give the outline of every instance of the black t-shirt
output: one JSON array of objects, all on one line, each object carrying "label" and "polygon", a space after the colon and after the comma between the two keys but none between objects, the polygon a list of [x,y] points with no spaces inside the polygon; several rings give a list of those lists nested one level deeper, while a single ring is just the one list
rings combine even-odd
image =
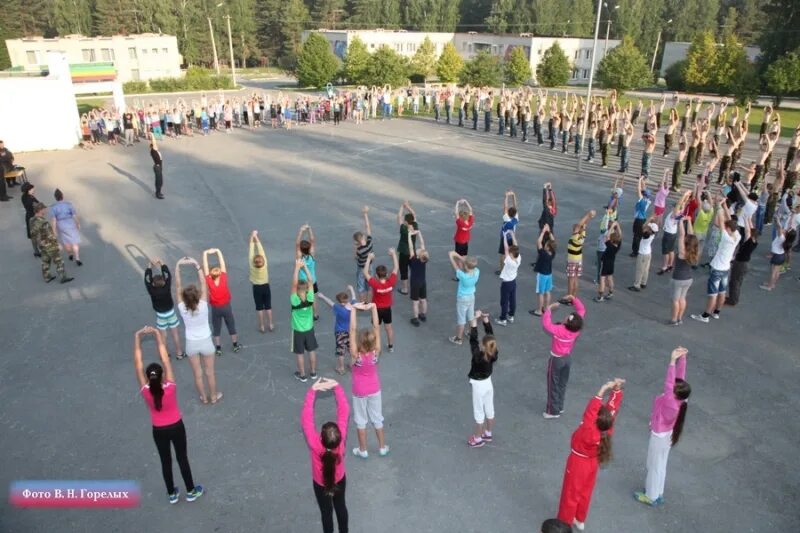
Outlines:
[{"label": "black t-shirt", "polygon": [[[471,328],[469,338],[472,357],[470,370],[468,377],[475,380],[485,380],[491,376],[493,368],[493,364],[497,361],[499,353],[496,353],[487,361],[482,351],[478,338],[478,330],[476,326]],[[485,335],[493,335],[493,330],[490,322],[483,322]]]},{"label": "black t-shirt", "polygon": [[162,158],[159,151],[155,149],[151,149],[150,153],[153,160],[154,164],[159,165],[163,164],[162,163]]},{"label": "black t-shirt", "polygon": [[552,274],[552,270],[553,256],[547,251],[543,248],[538,248],[538,254],[536,263],[534,271],[543,275],[548,275]]},{"label": "black t-shirt", "polygon": [[414,285],[425,283],[426,279],[426,262],[421,261],[416,255],[414,257],[410,258],[409,263],[410,280],[412,284],[416,284]]},{"label": "black t-shirt", "polygon": [[603,263],[613,264],[617,253],[619,251],[620,245],[612,243],[609,240],[606,244],[606,249],[603,255]]},{"label": "black t-shirt", "polygon": [[164,277],[165,283],[162,287],[155,287],[152,282],[153,273],[151,268],[146,269],[144,279],[146,288],[151,297],[153,309],[157,312],[164,313],[173,310],[174,304],[171,292],[171,277],[169,269],[166,265],[161,265],[161,275]]},{"label": "black t-shirt", "polygon": [[125,113],[123,116],[123,125],[124,129],[133,129],[133,115],[130,113]]},{"label": "black t-shirt", "polygon": [[740,262],[749,262],[752,254],[756,247],[758,243],[752,239],[752,237],[747,240],[743,240],[740,244],[737,252],[735,256],[735,261]]},{"label": "black t-shirt", "polygon": [[21,200],[26,212],[26,219],[29,219],[35,216],[33,209],[33,205],[38,202],[38,201],[34,195],[26,193],[21,196]]}]

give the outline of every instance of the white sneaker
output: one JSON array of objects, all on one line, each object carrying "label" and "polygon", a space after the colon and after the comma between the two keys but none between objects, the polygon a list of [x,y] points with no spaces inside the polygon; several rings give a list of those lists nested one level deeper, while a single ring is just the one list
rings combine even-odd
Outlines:
[{"label": "white sneaker", "polygon": [[382,456],[387,456],[389,453],[390,449],[388,445],[385,445],[385,446],[379,449],[379,455]]},{"label": "white sneaker", "polygon": [[509,323],[514,323],[514,316],[508,316],[508,319],[507,319]]},{"label": "white sneaker", "polygon": [[584,531],[585,527],[585,523],[574,520],[573,523],[574,527],[579,531]]},{"label": "white sneaker", "polygon": [[367,459],[369,455],[367,450],[361,451],[359,447],[355,447],[352,451],[353,455],[354,455],[363,459]]},{"label": "white sneaker", "polygon": [[544,413],[542,414],[545,419],[556,419],[560,417],[560,414],[550,414],[546,412],[542,412]]}]

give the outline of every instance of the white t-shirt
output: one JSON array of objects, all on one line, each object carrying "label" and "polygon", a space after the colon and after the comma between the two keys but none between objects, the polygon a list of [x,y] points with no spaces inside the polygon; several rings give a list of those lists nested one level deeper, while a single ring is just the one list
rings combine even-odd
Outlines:
[{"label": "white t-shirt", "polygon": [[207,302],[202,298],[198,304],[197,309],[193,312],[188,310],[185,304],[182,302],[177,305],[185,326],[185,335],[187,340],[203,340],[211,337],[211,331],[208,322],[209,311]]},{"label": "white t-shirt", "polygon": [[735,232],[731,235],[728,234],[727,230],[723,229],[721,232],[720,242],[716,253],[710,264],[712,269],[720,271],[726,271],[730,270],[730,263],[733,257],[734,252],[742,236],[737,232]]},{"label": "white t-shirt", "polygon": [[521,263],[521,254],[516,259],[509,255],[504,258],[504,265],[499,278],[503,281],[512,281],[516,279],[517,275],[518,269]]},{"label": "white t-shirt", "polygon": [[656,223],[651,223],[647,225],[653,233],[647,238],[643,237],[640,242],[639,249],[639,255],[652,255],[652,244],[658,231],[658,227]]},{"label": "white t-shirt", "polygon": [[771,253],[775,255],[783,255],[785,252],[783,246],[785,239],[785,235],[777,235],[775,239],[771,242]]},{"label": "white t-shirt", "polygon": [[737,223],[738,227],[745,227],[744,221],[749,219],[750,221],[757,210],[758,204],[754,200],[747,199],[742,209],[741,214],[738,218]]},{"label": "white t-shirt", "polygon": [[664,224],[664,232],[666,233],[673,234],[677,233],[678,227],[678,221],[671,213],[665,217]]}]

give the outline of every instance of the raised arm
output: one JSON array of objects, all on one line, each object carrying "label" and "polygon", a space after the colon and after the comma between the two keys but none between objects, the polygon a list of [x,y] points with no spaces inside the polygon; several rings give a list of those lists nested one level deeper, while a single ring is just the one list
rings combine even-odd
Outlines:
[{"label": "raised arm", "polygon": [[362,210],[362,212],[364,220],[364,226],[367,237],[371,235],[371,226],[369,218],[369,208],[368,206],[364,206]]},{"label": "raised arm", "polygon": [[[670,362],[668,366],[665,378],[663,391],[664,395],[668,397],[672,396],[676,377],[680,377],[682,380],[685,376],[685,356],[689,353],[687,349],[679,346],[672,351],[670,358]],[[677,376],[676,367],[680,359],[684,360],[681,363],[683,376]]]},{"label": "raised arm", "polygon": [[[375,304],[371,304],[371,322],[374,335],[376,340],[375,343],[375,348],[377,353],[381,353],[381,331],[379,319],[377,306]],[[354,339],[356,337],[351,337]]]},{"label": "raised arm", "polygon": [[583,228],[585,228],[588,223],[588,221],[594,217],[596,213],[594,209],[589,209],[580,220],[577,224]]},{"label": "raised arm", "polygon": [[334,302],[329,298],[321,292],[318,292],[314,297],[318,298],[328,305],[328,306],[332,308],[334,306]]},{"label": "raised arm", "polygon": [[362,270],[366,280],[369,281],[371,278],[370,272],[371,264],[375,256],[374,252],[370,252],[368,255]]},{"label": "raised arm", "polygon": [[308,226],[304,224],[299,229],[296,238],[295,242],[296,256],[298,258],[302,256],[300,249],[300,244],[303,239],[303,236]]},{"label": "raised arm", "polygon": [[409,231],[407,231],[407,241],[409,252],[409,257],[415,257],[416,255],[416,251],[414,246],[412,236],[417,233],[412,229],[414,228],[409,228]]},{"label": "raised arm", "polygon": [[142,360],[141,343],[141,338],[147,334],[147,328],[146,326],[135,332],[134,337],[133,359],[137,381],[139,384],[140,388],[145,386],[148,381],[144,375],[144,369]]},{"label": "raised arm", "polygon": [[537,239],[537,250],[543,248],[545,235],[550,231],[550,228],[548,224],[544,224],[544,225]]},{"label": "raised arm", "polygon": [[292,278],[291,293],[293,294],[297,292],[298,280],[299,273],[300,269],[304,267],[305,265],[304,261],[299,258],[295,260],[295,265]]},{"label": "raised arm", "polygon": [[[392,274],[396,275],[399,271],[399,266],[398,257],[395,249],[393,248],[389,248],[388,252],[391,257],[392,257],[393,263],[393,267]],[[412,249],[414,248],[410,248],[410,252]]]},{"label": "raised arm", "polygon": [[451,250],[448,255],[452,268],[457,271],[461,269],[461,258],[456,252]]},{"label": "raised arm", "polygon": [[209,264],[208,257],[212,252],[213,254],[213,249],[208,249],[203,251],[202,259],[203,271],[205,275],[209,275]]},{"label": "raised arm", "polygon": [[410,203],[407,200],[404,205],[405,205],[406,210],[410,213],[411,213],[414,218],[415,222],[417,220],[417,216],[415,211],[412,207]]},{"label": "raised arm", "polygon": [[[350,348],[351,362],[355,362],[357,358],[358,354],[357,329],[357,309],[351,306],[350,313],[349,336],[350,340],[349,344]],[[370,305],[375,305],[373,304],[367,304]]]},{"label": "raised arm", "polygon": [[308,234],[308,238],[310,245],[310,252],[313,256],[315,254],[316,242],[315,236],[313,230],[313,229],[310,225],[306,225],[307,230]]},{"label": "raised arm", "polygon": [[404,223],[405,202],[403,203],[402,203],[399,209],[397,216],[397,221],[398,225],[403,225]]},{"label": "raised arm", "polygon": [[218,257],[219,265],[220,268],[223,273],[227,273],[226,264],[222,252],[217,249],[216,252]]}]

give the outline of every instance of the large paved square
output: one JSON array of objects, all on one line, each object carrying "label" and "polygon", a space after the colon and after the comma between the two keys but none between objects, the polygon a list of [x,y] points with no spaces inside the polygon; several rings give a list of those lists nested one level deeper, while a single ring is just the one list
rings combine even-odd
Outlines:
[{"label": "large paved square", "polygon": [[[396,351],[380,363],[390,457],[360,461],[348,456],[348,500],[352,532],[530,532],[556,511],[569,440],[587,401],[603,381],[618,375],[629,380],[614,439],[615,460],[600,473],[586,529],[594,532],[789,531],[800,523],[796,457],[798,388],[798,284],[792,275],[781,278],[779,291],[765,293],[757,288],[766,275],[766,239],[758,246],[739,308],[724,310],[721,320],[668,329],[669,281],[654,275],[646,293],[628,293],[634,263],[624,253],[617,262],[617,297],[603,305],[588,301],[594,289],[586,273],[580,289],[588,304],[587,328],[576,347],[565,412],[559,421],[542,420],[549,339],[528,313],[534,298],[534,277],[529,267],[520,270],[518,322],[498,332],[501,359],[495,369],[496,439],[481,450],[465,446],[471,427],[468,346],[456,347],[446,341],[454,327],[454,287],[446,254],[452,246],[452,206],[459,197],[468,197],[477,213],[471,249],[480,259],[479,307],[498,313],[500,284],[494,274],[503,190],[512,186],[521,200],[520,236],[524,266],[531,262],[542,183],[552,180],[559,197],[556,293],[564,291],[564,232],[588,207],[600,208],[607,199],[612,174],[594,166],[578,177],[573,159],[509,140],[420,119],[274,131],[265,130],[163,142],[167,200],[153,200],[151,163],[145,145],[20,155],[41,200],[49,203],[58,185],[81,214],[84,266],[66,265],[77,280],[66,286],[44,284],[26,238],[19,197],[0,207],[0,229],[4,233],[0,317],[5,344],[0,369],[0,485],[19,479],[132,479],[141,482],[143,498],[140,510],[20,510],[3,503],[0,531],[123,531],[313,532],[321,529],[312,491],[307,450],[299,426],[300,405],[307,387],[292,378],[294,363],[289,351],[288,293],[296,228],[307,221],[317,232],[320,288],[330,296],[354,281],[351,236],[360,225],[359,207],[370,204],[379,263],[387,261],[386,248],[397,245],[396,211],[406,198],[415,207],[429,249],[430,321],[417,330],[408,323],[410,303],[396,295]],[[194,476],[208,490],[196,504],[167,505],[147,412],[137,390],[131,359],[132,331],[154,319],[141,279],[146,258],[160,256],[172,264],[183,255],[197,256],[207,247],[221,247],[229,265],[234,307],[244,349],[217,359],[217,378],[225,400],[213,407],[198,404],[187,361],[175,363]],[[670,350],[679,343],[689,348],[688,379],[694,388],[683,439],[670,456],[665,506],[651,510],[632,501],[631,492],[643,486],[651,400],[660,389]],[[247,275],[246,240],[251,229],[258,229],[268,252],[277,331],[258,334]],[[325,311],[317,325],[322,373],[333,374],[332,316]],[[690,313],[703,307],[705,276],[699,272],[689,295]],[[628,195],[620,212],[628,250],[632,204]],[[333,417],[333,401],[318,401],[318,419]],[[595,223],[587,240],[587,267],[594,255]],[[668,163],[657,157],[657,173]]]}]

